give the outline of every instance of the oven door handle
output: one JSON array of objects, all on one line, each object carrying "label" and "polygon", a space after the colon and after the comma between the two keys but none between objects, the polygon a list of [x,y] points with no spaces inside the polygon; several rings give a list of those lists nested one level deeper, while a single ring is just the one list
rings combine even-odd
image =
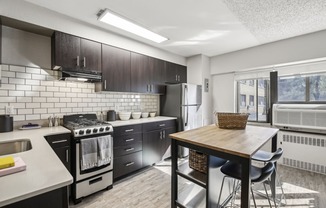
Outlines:
[{"label": "oven door handle", "polygon": [[103,178],[101,177],[97,178],[94,179],[89,181],[89,185],[102,181]]}]

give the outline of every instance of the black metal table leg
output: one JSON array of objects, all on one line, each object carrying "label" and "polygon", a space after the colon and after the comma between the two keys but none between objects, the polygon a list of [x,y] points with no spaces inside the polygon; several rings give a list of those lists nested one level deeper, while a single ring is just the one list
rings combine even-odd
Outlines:
[{"label": "black metal table leg", "polygon": [[[272,173],[271,178],[271,185],[270,183],[271,188],[272,198],[274,198],[275,200],[276,194],[276,176],[277,162],[274,162],[275,167],[275,171]],[[274,137],[273,135],[272,142],[271,151],[274,152],[277,150],[277,133]]]},{"label": "black metal table leg", "polygon": [[250,191],[251,181],[250,176],[251,168],[251,158],[244,158],[241,162],[241,169],[242,177],[241,184],[241,208],[249,208],[250,206]]},{"label": "black metal table leg", "polygon": [[172,139],[171,142],[171,152],[172,164],[171,171],[172,169],[171,177],[172,175],[171,184],[171,208],[176,208],[176,203],[178,191],[178,184],[176,171],[177,169],[177,163],[178,157],[177,159],[178,151],[177,144],[176,140]]}]

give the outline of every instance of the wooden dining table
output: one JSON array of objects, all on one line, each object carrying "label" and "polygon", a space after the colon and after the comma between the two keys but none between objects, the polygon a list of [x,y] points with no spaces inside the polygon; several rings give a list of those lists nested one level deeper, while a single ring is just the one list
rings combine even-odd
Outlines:
[{"label": "wooden dining table", "polygon": [[[171,207],[186,207],[178,198],[178,176],[184,176],[185,178],[192,179],[192,175],[181,171],[178,165],[178,146],[186,147],[208,155],[208,160],[210,160],[210,156],[214,156],[237,162],[241,164],[241,171],[242,175],[241,184],[241,208],[250,208],[250,190],[251,182],[250,178],[251,164],[251,157],[270,140],[272,140],[271,149],[272,152],[276,151],[277,145],[277,135],[278,129],[274,128],[258,126],[247,125],[245,129],[240,130],[228,129],[222,129],[214,125],[210,125],[191,130],[170,134],[171,142],[172,172],[171,177],[172,182],[171,193]],[[205,187],[206,191],[205,207],[217,207],[217,200],[212,198],[211,194],[220,188],[209,184],[216,177],[212,171],[209,171],[210,166],[208,161],[208,167],[207,176],[203,183],[202,187]],[[274,183],[272,192],[275,194],[275,173],[271,176]],[[195,182],[199,180],[195,179],[191,181]]]}]

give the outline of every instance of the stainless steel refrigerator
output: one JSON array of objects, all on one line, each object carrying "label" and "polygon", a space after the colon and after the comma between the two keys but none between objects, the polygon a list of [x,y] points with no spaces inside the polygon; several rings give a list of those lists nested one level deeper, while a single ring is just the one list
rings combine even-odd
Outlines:
[{"label": "stainless steel refrigerator", "polygon": [[[202,100],[202,86],[198,85],[182,83],[183,84],[179,84],[167,85],[166,90],[166,94],[160,98],[160,114],[163,116],[170,116],[177,117],[178,131],[183,131],[192,129],[203,126],[202,112],[201,108]],[[179,157],[186,157],[189,153],[189,149],[180,147],[178,153],[179,151]]]}]

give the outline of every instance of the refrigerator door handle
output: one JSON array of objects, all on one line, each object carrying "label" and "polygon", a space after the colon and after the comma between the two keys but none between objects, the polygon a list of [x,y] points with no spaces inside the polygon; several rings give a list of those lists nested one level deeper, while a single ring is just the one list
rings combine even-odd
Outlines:
[{"label": "refrigerator door handle", "polygon": [[189,110],[188,106],[185,106],[186,110],[185,114],[186,116],[185,121],[185,125],[184,123],[185,127],[188,126]]}]

